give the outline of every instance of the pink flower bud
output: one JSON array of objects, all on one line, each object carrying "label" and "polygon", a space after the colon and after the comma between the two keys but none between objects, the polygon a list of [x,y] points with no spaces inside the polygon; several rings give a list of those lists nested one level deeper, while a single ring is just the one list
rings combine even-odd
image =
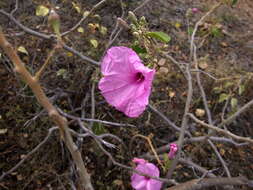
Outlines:
[{"label": "pink flower bud", "polygon": [[143,159],[139,158],[135,158],[131,161],[137,164],[143,164],[147,163],[147,161]]},{"label": "pink flower bud", "polygon": [[175,156],[178,149],[178,148],[177,144],[173,143],[171,144],[170,145],[170,152],[168,154],[169,159],[173,159]]}]

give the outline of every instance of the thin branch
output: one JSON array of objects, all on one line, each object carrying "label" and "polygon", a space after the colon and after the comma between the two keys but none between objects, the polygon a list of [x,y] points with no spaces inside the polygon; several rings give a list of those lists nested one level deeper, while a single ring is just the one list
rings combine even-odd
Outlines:
[{"label": "thin branch", "polygon": [[198,119],[192,114],[190,113],[188,113],[188,116],[194,120],[194,121],[203,126],[209,129],[211,129],[225,135],[235,139],[239,141],[242,141],[247,142],[253,144],[253,139],[252,139],[248,137],[244,137],[238,136],[226,130],[224,130],[215,126],[205,123],[205,122]]},{"label": "thin branch", "polygon": [[94,66],[100,66],[100,63],[86,56],[74,49],[65,44],[63,44],[63,48],[68,51],[72,53],[77,56],[83,60],[88,62],[89,63],[90,63]]},{"label": "thin branch", "polygon": [[4,173],[0,176],[0,181],[3,180],[4,177],[10,174],[15,171],[27,160],[36,152],[48,141],[51,136],[54,131],[59,128],[57,127],[53,127],[49,129],[48,132],[47,136],[45,137],[43,141],[38,144],[35,148],[26,155],[24,156],[22,160],[21,160],[12,168],[6,172],[2,172]]},{"label": "thin branch", "polygon": [[130,145],[130,151],[132,151],[132,145],[135,139],[138,137],[145,139],[148,143],[151,150],[155,157],[156,157],[157,161],[161,167],[165,170],[165,168],[158,156],[158,155],[150,139],[150,137],[147,137],[143,135],[138,134],[136,135],[131,138]]},{"label": "thin branch", "polygon": [[[178,126],[171,121],[171,120],[158,110],[156,108],[149,104],[148,106],[151,111],[152,111],[161,117],[164,121],[168,123],[169,127],[170,126],[175,130],[180,132],[181,130]],[[190,137],[191,137],[191,134],[187,131],[186,130],[186,135]]]},{"label": "thin branch", "polygon": [[16,0],[15,7],[11,12],[10,14],[12,15],[17,11],[19,4],[19,0]]},{"label": "thin branch", "polygon": [[177,185],[173,187],[168,188],[167,190],[198,190],[205,189],[209,187],[215,186],[234,185],[248,185],[250,182],[247,178],[243,177],[238,177],[228,178],[222,177],[218,177],[216,178],[211,178],[197,179],[191,180],[181,184]]},{"label": "thin branch", "polygon": [[53,55],[55,53],[56,47],[55,47],[49,52],[49,56],[48,54],[47,58],[45,62],[37,72],[35,75],[34,79],[37,80],[41,79],[40,78],[40,77],[48,65],[49,65],[50,61],[49,62],[50,59]]},{"label": "thin branch", "polygon": [[[228,143],[234,145],[235,147],[239,147],[248,145],[250,143],[238,143],[234,141],[233,140],[228,138],[222,137],[210,136],[212,137],[209,137],[210,140],[215,142],[224,143]],[[200,137],[196,137],[186,138],[184,139],[184,143],[197,143],[201,142],[206,141],[206,136],[198,136]],[[170,144],[172,143],[176,143],[176,140],[175,142],[171,142],[156,149],[156,152],[159,154],[166,153],[164,152],[169,152],[170,148]],[[150,153],[146,153],[144,154],[143,154],[139,157],[144,157],[144,158],[151,155]]]},{"label": "thin branch", "polygon": [[[95,90],[96,84],[93,80],[92,84],[91,93],[91,119],[94,119],[95,117]],[[93,125],[93,121],[90,121],[90,123],[89,128],[92,129]]]},{"label": "thin branch", "polygon": [[38,32],[28,28],[15,19],[12,15],[8,13],[3,10],[0,10],[0,13],[6,16],[19,27],[24,31],[27,33],[32,35],[35,36],[48,40],[53,39],[56,37],[53,35],[49,35],[42,33]]},{"label": "thin branch", "polygon": [[190,57],[192,60],[194,47],[194,39],[199,26],[200,26],[207,17],[216,9],[222,5],[222,2],[220,2],[218,3],[211,8],[202,18],[201,16],[201,19],[196,23],[191,36],[190,47]]},{"label": "thin branch", "polygon": [[156,176],[151,176],[139,171],[134,169],[130,167],[120,163],[116,161],[110,153],[104,149],[100,142],[96,141],[98,145],[105,155],[107,155],[114,165],[115,165],[122,168],[126,169],[130,171],[138,174],[144,176],[161,181],[165,183],[171,184],[175,184],[174,181],[175,180],[169,180],[164,178],[154,177]]},{"label": "thin branch", "polygon": [[[29,34],[46,40],[51,40],[55,41],[56,40],[56,36],[54,35],[49,35],[42,33],[38,32],[27,27],[22,24],[18,21],[11,15],[3,10],[0,10],[0,13],[6,16],[12,21],[19,27],[24,31]],[[65,44],[63,44],[63,48],[68,51],[72,53],[80,58],[85,61],[86,61],[91,64],[95,66],[99,66],[100,64],[100,63],[86,56],[74,49]]]},{"label": "thin branch", "polygon": [[133,10],[134,13],[138,11],[139,9],[143,8],[146,4],[150,2],[150,0],[146,0],[137,7]]},{"label": "thin branch", "polygon": [[220,161],[228,177],[232,177],[231,176],[230,172],[227,166],[227,164],[222,157],[214,144],[209,138],[208,141],[208,142],[210,146],[211,146],[214,151],[216,155]]},{"label": "thin branch", "polygon": [[219,128],[232,122],[233,121],[239,116],[246,111],[252,106],[253,106],[253,99],[247,103],[242,107],[235,113],[225,120],[218,125],[217,127],[219,127]]},{"label": "thin branch", "polygon": [[188,123],[188,119],[187,115],[190,109],[191,102],[192,100],[193,92],[192,77],[190,71],[190,65],[187,65],[186,70],[188,85],[187,99],[185,105],[184,115],[182,121],[180,135],[177,143],[178,145],[178,149],[177,154],[175,158],[172,162],[171,166],[169,169],[166,177],[169,179],[172,177],[172,174],[175,169],[178,162],[179,157],[180,159],[183,144],[184,140],[184,138],[187,128],[186,130]]},{"label": "thin branch", "polygon": [[94,122],[101,123],[107,125],[117,126],[122,127],[128,127],[137,128],[136,126],[131,124],[127,124],[112,122],[102,120],[96,119],[84,118],[80,118],[66,113],[62,111],[62,110],[58,108],[58,110],[61,114],[67,118],[75,120],[80,119],[82,121]]},{"label": "thin branch", "polygon": [[101,0],[101,1],[92,7],[91,11],[88,11],[90,12],[86,15],[83,15],[82,19],[75,25],[70,29],[67,31],[61,34],[62,37],[77,29],[89,16],[104,4],[107,0]]}]

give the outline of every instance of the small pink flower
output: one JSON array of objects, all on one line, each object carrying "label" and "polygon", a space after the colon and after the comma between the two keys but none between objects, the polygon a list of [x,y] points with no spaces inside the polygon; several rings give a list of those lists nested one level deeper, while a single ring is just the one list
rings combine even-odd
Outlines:
[{"label": "small pink flower", "polygon": [[199,9],[197,8],[192,8],[192,13],[198,13],[199,11]]},{"label": "small pink flower", "polygon": [[[135,173],[131,176],[131,183],[132,187],[136,190],[160,190],[162,185],[162,182],[157,180],[146,177]],[[141,172],[151,176],[159,177],[160,173],[158,168],[155,165],[144,160],[146,162],[139,163],[135,169]],[[143,158],[138,160],[142,160],[143,162]]]},{"label": "small pink flower", "polygon": [[155,70],[145,67],[142,63],[139,57],[132,49],[125,47],[120,46],[110,48],[105,56],[102,61],[101,67],[101,71],[103,76],[99,83],[99,88],[106,101],[113,106],[118,110],[125,113],[128,117],[138,117],[146,108],[151,90],[152,81],[155,73]]},{"label": "small pink flower", "polygon": [[173,159],[175,156],[178,149],[178,148],[177,144],[173,143],[171,144],[170,145],[170,152],[168,154],[169,159]]}]

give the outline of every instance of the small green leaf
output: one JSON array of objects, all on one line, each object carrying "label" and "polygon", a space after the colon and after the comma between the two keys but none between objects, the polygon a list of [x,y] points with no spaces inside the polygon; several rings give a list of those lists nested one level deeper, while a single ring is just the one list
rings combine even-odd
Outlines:
[{"label": "small green leaf", "polygon": [[98,41],[94,39],[91,39],[90,42],[94,48],[97,48],[98,46]]},{"label": "small green leaf", "polygon": [[42,5],[38,5],[40,6],[37,6],[36,11],[36,16],[45,16],[49,13],[49,9],[46,7]]},{"label": "small green leaf", "polygon": [[99,30],[102,35],[106,35],[107,33],[107,28],[103,26],[102,25],[99,29]]},{"label": "small green leaf", "polygon": [[83,17],[87,17],[90,13],[90,11],[84,11],[83,16]]},{"label": "small green leaf", "polygon": [[56,74],[58,76],[62,76],[65,80],[67,77],[67,70],[65,69],[59,69]]},{"label": "small green leaf", "polygon": [[151,37],[159,40],[163,42],[168,43],[171,39],[171,37],[165,33],[163,32],[148,32],[147,35]]},{"label": "small green leaf", "polygon": [[100,135],[106,133],[107,133],[107,131],[105,127],[100,123],[94,123],[92,129],[92,130],[96,135]]},{"label": "small green leaf", "polygon": [[83,27],[78,27],[77,31],[80,33],[84,33],[84,31]]},{"label": "small green leaf", "polygon": [[80,6],[76,3],[72,2],[73,7],[75,8],[78,13],[82,13],[81,12]]},{"label": "small green leaf", "polygon": [[231,82],[226,82],[224,86],[226,88],[232,87],[234,84]]},{"label": "small green leaf", "polygon": [[187,33],[189,34],[187,35],[192,35],[194,28],[193,27],[189,27]]},{"label": "small green leaf", "polygon": [[19,46],[17,50],[20,52],[25,54],[28,55],[28,53],[24,46]]},{"label": "small green leaf", "polygon": [[137,54],[143,53],[147,53],[146,49],[141,47],[138,45],[133,45],[132,48]]},{"label": "small green leaf", "polygon": [[239,0],[232,0],[231,5],[234,6],[238,1]]},{"label": "small green leaf", "polygon": [[244,85],[240,85],[239,88],[238,92],[239,90],[238,94],[239,92],[239,95],[243,95],[242,94],[245,90],[245,86]]},{"label": "small green leaf", "polygon": [[213,89],[214,93],[219,94],[222,90],[222,88],[220,87],[214,87]]},{"label": "small green leaf", "polygon": [[232,98],[231,101],[231,105],[232,109],[236,109],[238,102],[239,101],[235,98]]},{"label": "small green leaf", "polygon": [[220,94],[218,102],[220,103],[228,99],[229,97],[229,95],[224,93]]}]

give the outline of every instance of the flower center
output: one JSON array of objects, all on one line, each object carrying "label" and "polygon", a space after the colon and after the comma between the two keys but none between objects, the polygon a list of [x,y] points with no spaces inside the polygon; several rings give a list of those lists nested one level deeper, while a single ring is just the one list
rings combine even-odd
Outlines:
[{"label": "flower center", "polygon": [[145,77],[144,76],[141,72],[140,72],[136,73],[136,74],[135,78],[136,82],[140,82],[144,81]]},{"label": "flower center", "polygon": [[150,180],[150,177],[145,176],[145,180]]}]

